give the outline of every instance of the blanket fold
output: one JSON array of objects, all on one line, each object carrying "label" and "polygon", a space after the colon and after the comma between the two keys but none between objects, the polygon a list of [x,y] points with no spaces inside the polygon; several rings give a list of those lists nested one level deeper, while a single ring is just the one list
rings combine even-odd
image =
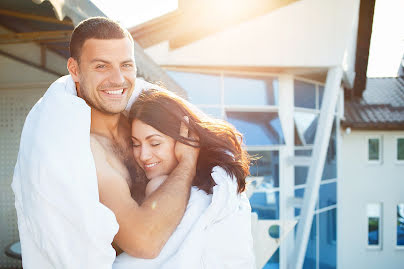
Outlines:
[{"label": "blanket fold", "polygon": [[[95,166],[90,145],[91,109],[82,98],[77,97],[75,84],[71,76],[64,76],[53,83],[42,98],[35,105],[27,116],[22,132],[18,157],[14,172],[12,187],[14,191],[22,251],[23,267],[28,269],[65,268],[110,268],[115,258],[115,251],[110,245],[119,227],[113,212],[99,202],[98,186]],[[132,103],[137,95],[143,88],[151,87],[145,82],[137,79],[135,90],[131,99]]]},{"label": "blanket fold", "polygon": [[139,259],[124,253],[118,256],[112,269],[127,269],[131,268],[154,269],[160,268],[167,269],[205,268],[214,269],[232,268],[249,269],[255,268],[251,231],[251,210],[249,202],[245,194],[237,194],[237,181],[231,177],[220,167],[215,167],[212,171],[212,176],[217,185],[213,189],[213,194],[209,195],[195,187],[192,188],[191,195],[185,214],[180,224],[170,238],[158,257],[154,259]]}]

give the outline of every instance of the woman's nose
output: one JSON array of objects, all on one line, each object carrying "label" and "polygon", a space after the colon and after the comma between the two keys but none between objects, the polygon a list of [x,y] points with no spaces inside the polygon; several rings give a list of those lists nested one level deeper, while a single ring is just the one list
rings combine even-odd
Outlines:
[{"label": "woman's nose", "polygon": [[146,146],[142,146],[140,154],[140,159],[143,163],[144,162],[148,160],[151,159],[152,154],[151,153],[150,149]]}]

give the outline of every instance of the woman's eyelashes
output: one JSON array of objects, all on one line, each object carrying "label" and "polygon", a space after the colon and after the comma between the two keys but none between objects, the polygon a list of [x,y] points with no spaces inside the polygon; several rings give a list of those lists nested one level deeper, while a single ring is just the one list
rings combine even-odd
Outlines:
[{"label": "woman's eyelashes", "polygon": [[[161,145],[161,142],[153,142],[149,143],[151,145],[149,146],[156,147],[158,146]],[[142,145],[138,142],[133,142],[132,140],[132,147],[135,147],[136,148],[141,146]]]}]

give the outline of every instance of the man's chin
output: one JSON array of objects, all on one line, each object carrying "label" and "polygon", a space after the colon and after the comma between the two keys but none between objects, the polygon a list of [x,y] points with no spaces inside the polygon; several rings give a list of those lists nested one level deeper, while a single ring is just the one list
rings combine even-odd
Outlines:
[{"label": "man's chin", "polygon": [[125,111],[126,105],[125,107],[111,108],[100,108],[92,106],[91,107],[91,108],[96,110],[102,113],[102,114],[111,115],[116,115],[121,113]]}]

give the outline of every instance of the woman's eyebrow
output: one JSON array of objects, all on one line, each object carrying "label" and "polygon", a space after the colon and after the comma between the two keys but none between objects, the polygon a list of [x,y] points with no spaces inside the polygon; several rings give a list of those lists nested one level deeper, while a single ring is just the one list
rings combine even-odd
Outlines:
[{"label": "woman's eyebrow", "polygon": [[153,134],[148,136],[145,138],[147,140],[155,136],[162,137],[161,135],[157,134]]},{"label": "woman's eyebrow", "polygon": [[[148,136],[145,138],[147,140],[155,136],[162,137],[161,135],[157,134],[153,134]],[[132,136],[130,137],[133,139],[138,140],[136,137]]]}]

